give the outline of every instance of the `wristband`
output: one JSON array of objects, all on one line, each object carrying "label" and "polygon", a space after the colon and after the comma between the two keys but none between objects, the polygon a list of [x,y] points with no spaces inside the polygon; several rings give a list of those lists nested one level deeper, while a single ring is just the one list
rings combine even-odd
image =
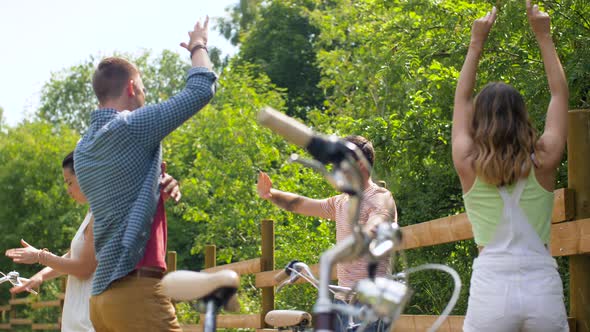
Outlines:
[{"label": "wristband", "polygon": [[190,50],[190,54],[191,60],[195,52],[199,49],[204,49],[208,54],[208,50],[206,45],[202,44],[197,44]]}]

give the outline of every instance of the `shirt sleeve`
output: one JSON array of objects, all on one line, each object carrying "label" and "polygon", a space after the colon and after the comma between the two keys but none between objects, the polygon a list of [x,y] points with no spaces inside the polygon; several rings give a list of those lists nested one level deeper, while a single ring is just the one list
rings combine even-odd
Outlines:
[{"label": "shirt sleeve", "polygon": [[369,213],[369,219],[375,216],[381,216],[391,220],[392,222],[397,223],[397,210],[395,202],[390,192],[386,192],[375,196],[372,206],[373,207]]},{"label": "shirt sleeve", "polygon": [[334,220],[336,219],[336,204],[338,196],[337,194],[337,196],[333,196],[328,198],[321,201],[320,205],[323,212],[326,215],[327,219]]},{"label": "shirt sleeve", "polygon": [[208,104],[215,94],[215,84],[217,77],[214,73],[206,68],[200,67],[196,67],[189,70],[185,89],[165,102],[142,107],[131,112],[124,112],[120,113],[122,118],[126,124],[129,131],[138,144],[142,145],[148,148],[152,148],[158,145],[169,134]]}]

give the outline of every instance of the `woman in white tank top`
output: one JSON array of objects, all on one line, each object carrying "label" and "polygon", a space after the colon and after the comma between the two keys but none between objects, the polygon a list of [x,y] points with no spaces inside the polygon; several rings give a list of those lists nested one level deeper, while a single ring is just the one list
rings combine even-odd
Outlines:
[{"label": "woman in white tank top", "polygon": [[[94,331],[89,315],[89,300],[91,293],[92,278],[97,264],[95,256],[93,241],[93,217],[89,210],[72,241],[70,249],[64,256],[56,256],[45,250],[38,250],[21,239],[22,248],[8,249],[5,254],[15,262],[29,264],[37,263],[47,266],[21,286],[12,288],[11,292],[16,293],[39,287],[42,282],[55,278],[64,274],[68,274],[68,278],[62,315],[62,323],[61,330],[65,332],[85,332]],[[62,162],[64,178],[68,188],[68,194],[79,203],[86,204],[86,199],[80,190],[74,171],[73,156],[73,151]]]},{"label": "woman in white tank top", "polygon": [[[50,280],[65,274],[68,275],[62,318],[61,330],[65,332],[87,332],[94,331],[89,315],[89,301],[91,294],[93,276],[97,264],[94,246],[93,231],[93,217],[90,209],[71,242],[70,249],[64,256],[56,256],[45,249],[41,250],[36,248],[21,240],[22,248],[7,249],[6,255],[17,263],[31,264],[38,263],[47,266],[21,285],[10,289],[11,293],[17,293],[37,288],[45,281]],[[86,205],[87,201],[80,189],[74,169],[73,151],[62,162],[64,180],[67,186],[69,195],[77,202]],[[177,180],[165,173],[165,166],[163,166],[163,172],[160,180],[161,192],[165,199],[172,198],[177,202],[181,196]]]}]

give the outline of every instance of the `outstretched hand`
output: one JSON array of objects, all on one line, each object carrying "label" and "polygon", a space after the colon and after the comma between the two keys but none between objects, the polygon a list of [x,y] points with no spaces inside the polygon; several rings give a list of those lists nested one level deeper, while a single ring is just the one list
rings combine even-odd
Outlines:
[{"label": "outstretched hand", "polygon": [[491,11],[486,14],[485,16],[474,21],[472,28],[471,37],[471,42],[479,46],[483,46],[483,45],[487,39],[490,32],[492,26],[496,19],[497,15],[497,10],[494,6]]},{"label": "outstretched hand", "polygon": [[23,248],[18,248],[8,249],[4,254],[11,259],[16,263],[29,264],[33,264],[39,261],[39,250],[32,246],[22,239],[21,240],[21,244]]},{"label": "outstretched hand", "polygon": [[272,182],[269,176],[264,172],[260,171],[258,176],[257,189],[258,194],[260,198],[267,200],[271,198],[272,196],[271,192],[272,186]]},{"label": "outstretched hand", "polygon": [[209,18],[207,15],[203,24],[201,24],[200,20],[196,22],[195,26],[193,31],[189,31],[188,34],[189,38],[189,42],[187,43],[184,42],[180,43],[180,46],[186,49],[190,52],[195,45],[201,45],[206,46],[208,39],[208,28]]},{"label": "outstretched hand", "polygon": [[39,289],[40,285],[44,282],[40,276],[35,275],[30,279],[23,278],[19,278],[22,284],[19,286],[15,286],[10,289],[10,293],[15,294],[20,293],[26,291],[30,292],[34,290],[35,289]]},{"label": "outstretched hand", "polygon": [[550,34],[550,18],[548,14],[544,12],[539,10],[538,4],[532,5],[530,0],[526,0],[526,10],[529,23],[534,33],[537,37],[539,36],[546,35]]}]

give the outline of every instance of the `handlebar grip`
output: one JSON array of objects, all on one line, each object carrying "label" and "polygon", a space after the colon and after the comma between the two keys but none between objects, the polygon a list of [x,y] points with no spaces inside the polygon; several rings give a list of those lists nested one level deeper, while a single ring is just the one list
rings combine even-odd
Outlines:
[{"label": "handlebar grip", "polygon": [[274,276],[274,280],[277,282],[281,282],[286,279],[290,277],[289,276],[284,269],[282,270]]},{"label": "handlebar grip", "polygon": [[308,146],[314,134],[311,129],[300,122],[270,107],[266,106],[257,114],[257,119],[260,124],[267,127],[276,133],[282,136],[292,143],[304,148]]}]

